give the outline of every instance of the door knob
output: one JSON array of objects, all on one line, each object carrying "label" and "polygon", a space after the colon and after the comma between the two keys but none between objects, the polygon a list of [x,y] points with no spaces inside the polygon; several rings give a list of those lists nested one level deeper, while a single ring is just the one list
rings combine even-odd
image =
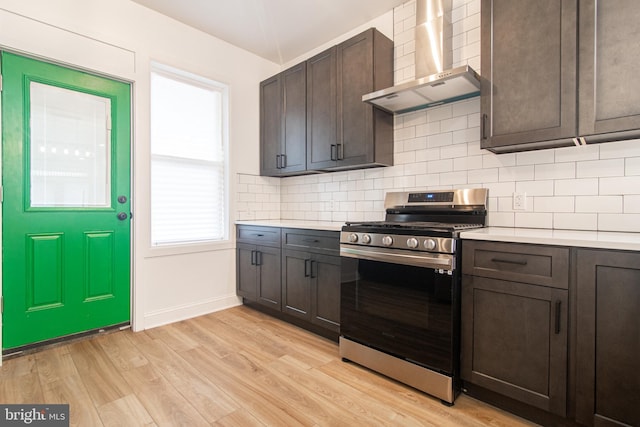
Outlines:
[{"label": "door knob", "polygon": [[119,212],[117,215],[117,218],[121,221],[126,220],[128,216],[127,213],[123,212]]}]

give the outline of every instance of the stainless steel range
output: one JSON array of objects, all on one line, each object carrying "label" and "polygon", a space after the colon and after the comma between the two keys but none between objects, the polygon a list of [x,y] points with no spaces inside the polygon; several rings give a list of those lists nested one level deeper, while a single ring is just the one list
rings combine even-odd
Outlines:
[{"label": "stainless steel range", "polygon": [[347,223],[341,228],[340,253],[342,258],[340,355],[344,360],[350,360],[440,398],[444,404],[452,404],[459,391],[460,311],[460,231],[485,226],[488,190],[484,189],[462,189],[422,192],[388,192],[385,199],[386,221],[375,222]]}]

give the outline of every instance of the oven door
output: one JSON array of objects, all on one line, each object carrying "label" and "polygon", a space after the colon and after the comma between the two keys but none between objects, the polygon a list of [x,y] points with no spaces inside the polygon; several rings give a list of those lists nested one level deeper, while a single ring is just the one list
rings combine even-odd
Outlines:
[{"label": "oven door", "polygon": [[341,285],[341,336],[450,376],[457,375],[459,346],[459,280],[455,271],[441,273],[437,269],[388,262],[343,257]]}]

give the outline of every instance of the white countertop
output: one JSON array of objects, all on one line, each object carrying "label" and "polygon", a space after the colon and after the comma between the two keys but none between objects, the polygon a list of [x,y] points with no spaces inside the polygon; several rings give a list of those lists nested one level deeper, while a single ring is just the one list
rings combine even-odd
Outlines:
[{"label": "white countertop", "polygon": [[640,233],[626,232],[611,232],[541,229],[496,227],[488,227],[475,230],[465,231],[460,234],[462,239],[520,243],[542,244],[564,246],[640,251]]},{"label": "white countertop", "polygon": [[340,231],[342,226],[344,225],[344,222],[313,221],[294,220],[244,220],[235,222],[236,225],[244,225],[265,226],[285,228],[292,228],[316,230],[336,231]]}]

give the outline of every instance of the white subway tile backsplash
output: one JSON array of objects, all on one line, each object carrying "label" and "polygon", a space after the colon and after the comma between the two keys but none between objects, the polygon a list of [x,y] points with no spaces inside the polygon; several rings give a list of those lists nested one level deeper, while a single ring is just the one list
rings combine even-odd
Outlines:
[{"label": "white subway tile backsplash", "polygon": [[487,225],[494,227],[515,227],[515,214],[513,213],[505,212],[489,211],[487,218]]},{"label": "white subway tile backsplash", "polygon": [[499,168],[490,168],[488,169],[476,169],[468,171],[468,183],[491,183],[499,181]]},{"label": "white subway tile backsplash", "polygon": [[453,136],[451,132],[441,133],[427,136],[427,147],[430,148],[439,147],[453,144]]},{"label": "white subway tile backsplash", "polygon": [[444,120],[448,119],[452,117],[452,106],[449,104],[443,106],[435,107],[427,110],[427,121],[430,122]]},{"label": "white subway tile backsplash", "polygon": [[595,160],[599,159],[599,145],[586,145],[584,146],[575,146],[559,148],[555,150],[555,162],[559,163],[564,162],[576,161]]},{"label": "white subway tile backsplash", "polygon": [[445,119],[440,122],[440,126],[441,132],[450,132],[460,130],[466,130],[468,127],[468,122],[467,115],[463,115],[461,116],[453,117],[450,119]]},{"label": "white subway tile backsplash", "polygon": [[593,213],[623,213],[623,196],[576,196],[576,212]]},{"label": "white subway tile backsplash", "polygon": [[453,131],[452,139],[452,143],[455,144],[474,142],[479,141],[480,135],[480,127],[469,127],[471,128],[455,131]]},{"label": "white subway tile backsplash", "polygon": [[[640,231],[640,139],[499,155],[480,149],[480,96],[457,102],[394,117],[394,166],[390,167],[285,178],[262,177],[238,173],[235,188],[236,219],[301,219],[327,221],[372,221],[384,219],[384,197],[386,192],[485,186],[489,191],[489,211],[487,221],[489,226],[548,228],[586,230]],[[454,66],[467,64],[480,72],[480,0],[453,0],[454,16]],[[394,9],[394,81],[398,83],[414,79],[416,2],[411,0]],[[527,193],[527,211],[513,211],[513,195],[515,191]]]},{"label": "white subway tile backsplash", "polygon": [[575,206],[575,200],[573,197],[565,196],[541,196],[537,197],[533,197],[533,212],[574,212]]},{"label": "white subway tile backsplash", "polygon": [[567,163],[545,164],[539,164],[535,165],[535,180],[565,179],[576,178],[575,173],[576,165],[572,161]]},{"label": "white subway tile backsplash", "polygon": [[607,160],[581,161],[577,163],[577,172],[576,174],[577,178],[600,177],[605,177],[624,176],[625,172],[624,159],[609,159]]},{"label": "white subway tile backsplash", "polygon": [[627,158],[625,161],[625,176],[640,175],[640,157],[635,157],[631,158]]},{"label": "white subway tile backsplash", "polygon": [[635,139],[633,140],[629,140],[605,143],[600,145],[600,159],[635,157],[640,157],[640,139]]},{"label": "white subway tile backsplash", "polygon": [[553,213],[526,213],[515,212],[515,227],[532,228],[553,228]]},{"label": "white subway tile backsplash", "polygon": [[525,181],[534,179],[534,168],[533,164],[528,166],[517,166],[505,167],[499,168],[499,181]]},{"label": "white subway tile backsplash", "polygon": [[508,154],[498,155],[484,151],[483,152],[483,158],[482,167],[485,168],[503,167],[510,166],[515,166],[515,154]]},{"label": "white subway tile backsplash", "polygon": [[555,195],[597,195],[599,190],[599,182],[597,178],[584,178],[580,179],[555,180]]},{"label": "white subway tile backsplash", "polygon": [[554,163],[555,155],[553,150],[538,150],[534,151],[516,153],[516,165],[533,165],[550,163]]},{"label": "white subway tile backsplash", "polygon": [[515,189],[515,182],[511,182],[507,183],[486,183],[485,188],[488,188],[489,197],[511,196]]},{"label": "white subway tile backsplash", "polygon": [[602,213],[598,215],[598,230],[603,231],[637,232],[640,232],[640,214],[610,214]]},{"label": "white subway tile backsplash", "polygon": [[554,195],[554,181],[550,180],[545,181],[526,181],[516,182],[515,188],[516,187],[515,191],[525,193],[529,196],[550,196]]},{"label": "white subway tile backsplash", "polygon": [[582,230],[597,230],[598,218],[598,214],[574,213],[554,213],[553,220],[553,228],[559,229]]},{"label": "white subway tile backsplash", "polygon": [[427,161],[427,169],[428,173],[434,173],[453,172],[453,159],[442,159],[444,160]]},{"label": "white subway tile backsplash", "polygon": [[623,198],[624,213],[640,214],[640,195],[625,195]]},{"label": "white subway tile backsplash", "polygon": [[467,172],[450,172],[448,173],[440,173],[440,185],[445,185],[460,186],[467,183]]},{"label": "white subway tile backsplash", "polygon": [[617,195],[640,194],[640,176],[632,176],[630,177],[621,177],[599,178],[600,185],[599,190],[599,195]]},{"label": "white subway tile backsplash", "polygon": [[451,158],[454,159],[463,157],[467,155],[467,144],[456,144],[440,148],[440,155],[441,159],[447,159]]}]

